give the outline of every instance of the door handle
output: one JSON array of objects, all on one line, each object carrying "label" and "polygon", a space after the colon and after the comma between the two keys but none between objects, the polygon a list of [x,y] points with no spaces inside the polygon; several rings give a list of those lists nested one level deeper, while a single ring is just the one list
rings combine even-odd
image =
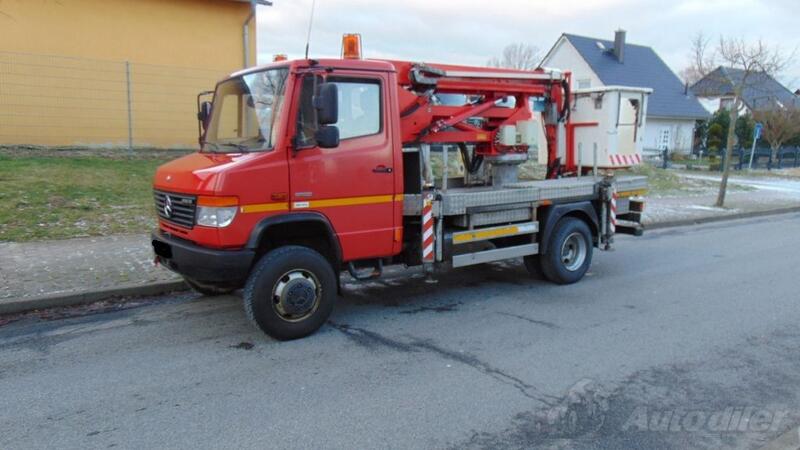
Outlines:
[{"label": "door handle", "polygon": [[380,165],[376,167],[371,170],[375,173],[392,173],[393,169],[391,167],[387,167],[383,165]]}]

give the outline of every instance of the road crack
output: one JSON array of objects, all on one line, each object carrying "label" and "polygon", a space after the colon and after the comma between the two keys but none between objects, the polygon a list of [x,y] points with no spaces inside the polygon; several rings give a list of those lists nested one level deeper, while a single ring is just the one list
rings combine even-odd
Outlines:
[{"label": "road crack", "polygon": [[408,353],[413,352],[423,352],[470,367],[502,383],[513,387],[526,397],[540,402],[548,406],[552,406],[557,397],[542,393],[539,389],[519,378],[491,365],[468,353],[452,351],[441,347],[428,340],[415,339],[410,342],[405,342],[387,337],[378,333],[344,324],[338,324],[329,320],[329,324],[359,345],[372,350],[380,347]]},{"label": "road crack", "polygon": [[515,318],[526,321],[530,323],[543,326],[550,329],[560,329],[561,327],[555,324],[550,322],[533,319],[525,316],[511,313],[501,312],[497,312],[497,314]]}]

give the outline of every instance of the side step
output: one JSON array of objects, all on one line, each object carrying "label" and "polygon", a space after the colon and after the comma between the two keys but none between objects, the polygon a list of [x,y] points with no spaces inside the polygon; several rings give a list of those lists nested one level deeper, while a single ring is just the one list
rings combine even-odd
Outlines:
[{"label": "side step", "polygon": [[539,245],[535,243],[520,245],[464,254],[452,256],[452,266],[454,268],[495,261],[537,254]]},{"label": "side step", "polygon": [[352,261],[348,263],[347,268],[349,273],[355,280],[362,281],[366,281],[378,278],[382,275],[383,266],[383,262],[380,258],[374,261],[374,265],[370,273],[360,273]]},{"label": "side step", "polygon": [[637,223],[631,223],[631,225],[627,225],[619,224],[616,227],[616,234],[624,234],[636,236],[642,236],[644,232],[644,229],[642,225]]}]

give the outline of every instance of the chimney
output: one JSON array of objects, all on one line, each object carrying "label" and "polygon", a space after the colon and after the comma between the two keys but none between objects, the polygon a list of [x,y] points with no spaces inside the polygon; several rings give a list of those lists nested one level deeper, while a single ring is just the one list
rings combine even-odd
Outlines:
[{"label": "chimney", "polygon": [[615,31],[614,46],[614,54],[617,58],[620,63],[624,63],[624,52],[626,33],[624,30],[620,29]]}]

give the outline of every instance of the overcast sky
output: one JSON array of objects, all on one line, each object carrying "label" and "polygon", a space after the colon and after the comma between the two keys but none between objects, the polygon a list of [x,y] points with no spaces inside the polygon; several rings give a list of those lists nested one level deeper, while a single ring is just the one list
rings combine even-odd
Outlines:
[{"label": "overcast sky", "polygon": [[[390,1],[347,0],[317,0],[310,49],[310,57],[339,56],[341,35],[350,32],[360,32],[365,57],[485,65],[489,58],[500,55],[504,46],[510,43],[521,42],[537,46],[543,56],[562,32],[611,39],[616,28],[626,29],[629,43],[651,46],[677,72],[687,65],[691,37],[701,30],[709,36],[741,36],[749,40],[762,39],[790,54],[800,47],[800,2],[796,0],[505,0],[416,0]],[[269,62],[275,53],[286,53],[291,58],[303,57],[311,0],[273,0],[274,7],[260,6],[257,14],[259,63]],[[780,78],[792,90],[800,88],[800,49],[793,62]]]}]

